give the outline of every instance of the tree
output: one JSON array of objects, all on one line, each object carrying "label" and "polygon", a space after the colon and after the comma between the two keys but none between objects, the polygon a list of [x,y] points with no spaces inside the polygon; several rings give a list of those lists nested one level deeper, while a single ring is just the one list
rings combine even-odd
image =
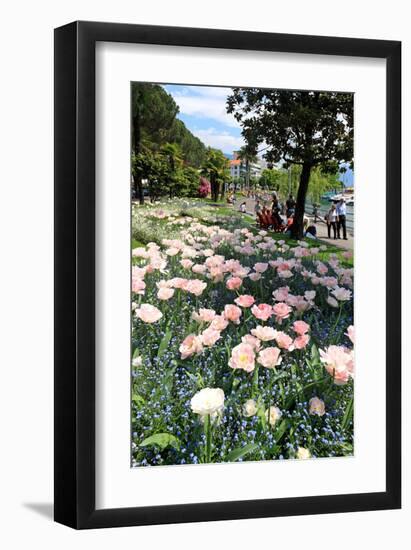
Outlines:
[{"label": "tree", "polygon": [[245,162],[246,173],[245,176],[245,185],[248,190],[250,189],[250,164],[257,162],[257,150],[256,143],[250,139],[243,147],[239,150],[238,155],[241,160]]},{"label": "tree", "polygon": [[180,147],[182,155],[186,163],[197,168],[200,168],[204,161],[206,156],[206,147],[201,140],[193,135],[186,127],[183,121],[176,118],[169,132],[168,139],[172,142],[176,142]]},{"label": "tree", "polygon": [[264,143],[268,146],[264,157],[271,163],[283,162],[285,167],[296,164],[301,168],[292,233],[294,238],[303,238],[303,221],[307,191],[311,173],[315,167],[321,167],[323,171],[336,171],[343,162],[353,163],[353,94],[331,92],[271,90],[251,88],[235,88],[227,100],[227,112],[232,113],[242,126],[242,133],[247,143]]},{"label": "tree", "polygon": [[[131,90],[132,143],[133,152],[136,158],[154,143],[160,144],[164,141],[168,131],[171,127],[178,111],[178,107],[171,96],[160,86],[152,84],[142,83],[133,83]],[[139,199],[140,203],[144,203],[144,198],[142,182],[143,177],[138,169],[133,172],[135,194]]]},{"label": "tree", "polygon": [[[142,180],[147,179],[153,186],[153,182],[159,183],[156,169],[151,175],[147,170],[148,166],[152,165],[154,170],[153,159],[161,164],[160,159],[156,157],[157,153],[163,153],[166,158],[173,163],[177,162],[175,169],[170,170],[175,178],[178,171],[181,182],[187,182],[187,173],[180,172],[181,164],[184,160],[185,165],[199,168],[205,159],[206,151],[205,145],[187,129],[183,121],[176,118],[179,108],[170,94],[160,85],[143,83],[132,83],[131,94],[132,140],[132,159],[134,191],[140,202],[144,202],[144,197]],[[178,148],[178,158],[170,159],[164,148],[167,144]],[[167,188],[172,195],[173,191],[173,180]],[[139,167],[144,167],[143,173]],[[193,174],[189,173],[192,180]],[[162,180],[162,185],[166,182]],[[182,188],[186,186],[182,184]]]},{"label": "tree", "polygon": [[207,178],[210,182],[211,188],[211,197],[214,202],[217,202],[220,194],[221,184],[224,184],[228,176],[228,160],[225,156],[222,151],[208,147],[206,158],[201,170],[201,174]]},{"label": "tree", "polygon": [[178,182],[179,177],[179,173],[182,167],[183,161],[181,154],[181,150],[178,144],[174,143],[166,143],[161,147],[160,152],[164,157],[166,159],[169,170],[168,171],[168,177],[169,197],[172,198],[174,192]]},{"label": "tree", "polygon": [[259,181],[259,184],[263,189],[274,190],[281,193],[286,189],[288,176],[287,171],[273,168],[271,169],[267,168],[262,171]]}]

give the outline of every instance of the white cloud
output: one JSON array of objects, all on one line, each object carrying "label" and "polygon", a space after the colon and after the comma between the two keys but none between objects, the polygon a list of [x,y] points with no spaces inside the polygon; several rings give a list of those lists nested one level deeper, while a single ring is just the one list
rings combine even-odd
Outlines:
[{"label": "white cloud", "polygon": [[218,131],[214,128],[210,128],[206,129],[191,129],[192,133],[200,139],[202,140],[205,145],[215,148],[220,149],[226,153],[231,153],[235,150],[237,150],[244,145],[244,141],[242,136],[234,136],[228,132],[224,132]]},{"label": "white cloud", "polygon": [[171,93],[181,112],[183,114],[205,118],[209,118],[230,127],[240,128],[233,115],[226,112],[226,97],[231,93],[231,88],[203,87],[194,86],[192,87],[185,87],[180,91]]}]

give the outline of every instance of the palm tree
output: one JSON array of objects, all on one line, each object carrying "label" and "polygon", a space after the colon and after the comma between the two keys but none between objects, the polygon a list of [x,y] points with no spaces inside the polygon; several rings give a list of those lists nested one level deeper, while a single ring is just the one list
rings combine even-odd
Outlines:
[{"label": "palm tree", "polygon": [[224,183],[228,175],[228,160],[220,150],[209,148],[207,151],[206,159],[201,169],[201,174],[206,177],[207,177],[211,185],[211,194],[213,202],[217,202],[220,194],[220,187],[221,183]]},{"label": "palm tree", "polygon": [[258,157],[257,157],[255,149],[249,145],[245,145],[239,150],[238,155],[241,160],[245,162],[246,170],[246,179],[245,181],[247,190],[250,190],[250,165],[256,162]]}]

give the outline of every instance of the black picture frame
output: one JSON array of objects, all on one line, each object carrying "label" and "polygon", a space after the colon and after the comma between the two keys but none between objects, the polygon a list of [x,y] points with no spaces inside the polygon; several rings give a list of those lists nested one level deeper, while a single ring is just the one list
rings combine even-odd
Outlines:
[{"label": "black picture frame", "polygon": [[95,46],[98,41],[282,52],[379,58],[386,59],[387,74],[386,85],[386,183],[387,189],[386,220],[396,219],[396,227],[401,227],[401,42],[395,41],[294,35],[252,32],[89,22],[78,21],[55,29],[55,358],[55,521],[77,529],[267,517],[390,509],[401,508],[401,233],[388,225],[386,240],[386,491],[373,493],[172,505],[96,510],[95,503],[95,68]]}]

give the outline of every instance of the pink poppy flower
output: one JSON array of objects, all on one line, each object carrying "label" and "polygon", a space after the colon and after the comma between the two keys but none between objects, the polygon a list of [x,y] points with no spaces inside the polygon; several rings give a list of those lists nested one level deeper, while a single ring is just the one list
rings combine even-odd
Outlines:
[{"label": "pink poppy flower", "polygon": [[321,262],[318,262],[317,267],[317,272],[321,275],[325,275],[328,271],[328,269],[326,265]]},{"label": "pink poppy flower", "polygon": [[154,323],[161,319],[163,315],[159,309],[149,304],[143,304],[139,307],[135,311],[136,316],[144,322],[150,324]]},{"label": "pink poppy flower", "polygon": [[259,281],[261,278],[261,273],[253,272],[254,273],[250,273],[248,277],[250,277],[248,278],[254,282],[255,282]]},{"label": "pink poppy flower", "polygon": [[338,301],[347,301],[351,299],[351,295],[352,295],[351,291],[346,289],[342,287],[337,287],[331,292]]},{"label": "pink poppy flower", "polygon": [[268,263],[265,263],[259,262],[254,265],[254,270],[258,273],[263,273],[267,270],[268,266]]},{"label": "pink poppy flower", "polygon": [[133,278],[132,281],[132,290],[133,292],[138,294],[143,295],[145,290],[146,286],[145,282],[141,279],[137,278]]},{"label": "pink poppy flower", "polygon": [[330,296],[328,296],[326,301],[330,306],[335,308],[339,307],[339,305],[336,299]]},{"label": "pink poppy flower", "polygon": [[188,281],[187,279],[178,277],[176,277],[168,281],[169,285],[170,286],[179,289],[185,289],[187,285]]},{"label": "pink poppy flower", "polygon": [[281,324],[282,320],[288,318],[292,310],[286,303],[282,302],[279,302],[273,306],[273,312],[276,318],[276,321]]},{"label": "pink poppy flower", "polygon": [[285,333],[281,331],[277,331],[275,339],[277,344],[279,347],[288,351],[292,351],[294,349],[293,340],[292,338]]},{"label": "pink poppy flower", "polygon": [[281,287],[276,290],[272,293],[275,300],[276,301],[282,302],[286,300],[288,296],[290,288],[287,286],[283,287]]},{"label": "pink poppy flower", "polygon": [[252,372],[255,367],[255,355],[253,347],[249,344],[241,343],[232,349],[231,356],[228,364],[231,368],[236,369],[241,369],[247,372]]},{"label": "pink poppy flower", "polygon": [[200,334],[201,341],[204,346],[213,346],[221,337],[221,336],[220,332],[211,328],[209,328],[205,330]]},{"label": "pink poppy flower", "polygon": [[279,278],[285,279],[289,279],[289,278],[293,277],[293,274],[291,270],[280,270],[282,271],[278,271],[278,274]]},{"label": "pink poppy flower", "polygon": [[224,316],[227,320],[232,322],[235,324],[239,324],[242,313],[241,309],[235,305],[231,304],[229,304],[225,306],[224,311]]},{"label": "pink poppy flower", "polygon": [[218,331],[222,331],[227,327],[229,323],[227,319],[225,318],[223,314],[221,315],[216,315],[209,327],[213,329]]},{"label": "pink poppy flower", "polygon": [[310,336],[307,334],[303,334],[294,339],[294,345],[295,349],[304,349],[307,345],[310,339]]},{"label": "pink poppy flower", "polygon": [[251,310],[252,314],[258,319],[263,321],[267,321],[271,316],[273,313],[273,309],[271,305],[262,303],[264,304],[254,305]]},{"label": "pink poppy flower", "polygon": [[201,295],[207,286],[207,283],[204,282],[197,279],[192,279],[194,280],[189,280],[185,288],[187,291],[198,297],[199,296]]},{"label": "pink poppy flower", "polygon": [[345,333],[349,338],[354,345],[355,341],[355,330],[353,325],[350,325],[347,329],[347,333]]},{"label": "pink poppy flower", "polygon": [[252,306],[254,304],[255,300],[253,296],[249,295],[240,295],[234,300],[237,305],[242,307],[244,308],[248,308]]},{"label": "pink poppy flower", "polygon": [[275,339],[277,334],[277,331],[271,327],[258,325],[255,329],[251,329],[251,334],[257,338],[262,341],[270,341]]},{"label": "pink poppy flower", "polygon": [[226,285],[227,289],[232,290],[236,290],[240,288],[242,284],[242,279],[238,277],[231,277],[226,281]]},{"label": "pink poppy flower", "polygon": [[310,415],[314,415],[323,416],[325,413],[325,406],[324,401],[317,397],[314,397],[309,400],[309,413]]},{"label": "pink poppy flower", "polygon": [[205,265],[201,264],[194,264],[191,269],[193,273],[199,274],[203,274],[207,271],[207,267]]},{"label": "pink poppy flower", "polygon": [[192,317],[195,321],[200,322],[208,323],[212,322],[215,318],[216,317],[216,313],[213,309],[200,308],[198,313],[194,311],[192,314]]},{"label": "pink poppy flower", "polygon": [[316,291],[305,291],[304,295],[305,299],[309,302],[313,302],[316,296]]},{"label": "pink poppy flower", "polygon": [[261,341],[257,338],[256,337],[249,334],[246,335],[241,338],[242,343],[245,343],[251,345],[255,351],[258,351],[260,349],[261,345]]},{"label": "pink poppy flower", "polygon": [[173,288],[172,288],[163,287],[159,289],[157,295],[158,299],[163,300],[169,300],[173,295],[175,291]]},{"label": "pink poppy flower", "polygon": [[338,285],[338,280],[334,277],[323,277],[320,281],[322,285],[328,288],[332,288]]},{"label": "pink poppy flower", "polygon": [[306,333],[310,330],[310,325],[301,320],[300,320],[293,322],[293,328],[295,332],[299,335],[302,335]]},{"label": "pink poppy flower", "polygon": [[331,345],[325,351],[321,349],[319,350],[321,362],[324,363],[325,368],[330,375],[333,376],[335,384],[340,385],[347,383],[349,379],[354,377],[354,367],[353,352],[341,346]]},{"label": "pink poppy flower", "polygon": [[179,348],[181,355],[181,359],[185,359],[195,354],[201,353],[203,349],[201,338],[197,335],[191,334],[186,337],[182,343]]},{"label": "pink poppy flower", "polygon": [[180,260],[180,263],[183,268],[188,270],[189,269],[194,265],[193,261],[192,261],[189,259],[184,259]]},{"label": "pink poppy flower", "polygon": [[275,347],[268,347],[259,352],[257,360],[258,363],[267,368],[274,368],[281,363],[282,360],[280,356],[280,350]]}]

